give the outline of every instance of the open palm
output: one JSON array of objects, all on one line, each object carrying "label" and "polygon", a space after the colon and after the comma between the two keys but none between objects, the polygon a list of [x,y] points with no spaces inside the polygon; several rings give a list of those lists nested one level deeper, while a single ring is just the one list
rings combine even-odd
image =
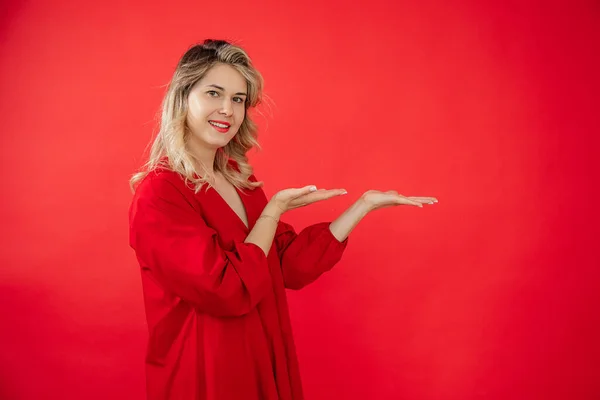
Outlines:
[{"label": "open palm", "polygon": [[384,192],[376,190],[369,190],[363,194],[362,198],[371,211],[377,209],[401,205],[408,205],[420,207],[423,207],[423,204],[433,204],[439,202],[435,197],[419,197],[413,196],[407,197],[402,195],[395,191],[388,191]]},{"label": "open palm", "polygon": [[289,211],[289,210],[305,206],[316,202],[326,200],[336,196],[343,195],[346,191],[343,189],[333,189],[325,190],[327,189],[311,190],[311,186],[305,186],[307,187],[297,189],[295,188],[279,191],[273,198],[278,208],[283,212]]}]

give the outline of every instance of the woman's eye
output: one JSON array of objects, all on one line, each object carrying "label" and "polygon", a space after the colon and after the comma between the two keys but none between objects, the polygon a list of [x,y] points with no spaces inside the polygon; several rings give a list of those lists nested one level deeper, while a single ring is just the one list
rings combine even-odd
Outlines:
[{"label": "woman's eye", "polygon": [[212,97],[217,97],[218,95],[219,94],[215,91],[211,91],[213,90],[209,91],[208,90],[207,94]]},{"label": "woman's eye", "polygon": [[239,103],[244,103],[244,99],[240,97],[234,97],[234,102]]}]

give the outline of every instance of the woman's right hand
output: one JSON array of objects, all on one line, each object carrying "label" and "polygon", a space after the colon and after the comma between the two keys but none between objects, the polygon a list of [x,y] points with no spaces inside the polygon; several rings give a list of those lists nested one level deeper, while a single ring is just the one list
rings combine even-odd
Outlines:
[{"label": "woman's right hand", "polygon": [[313,184],[302,188],[293,188],[282,190],[275,194],[269,202],[271,204],[282,214],[290,210],[308,205],[320,201],[326,200],[336,196],[338,196],[348,193],[343,189],[332,189],[328,190],[324,189],[317,189]]}]

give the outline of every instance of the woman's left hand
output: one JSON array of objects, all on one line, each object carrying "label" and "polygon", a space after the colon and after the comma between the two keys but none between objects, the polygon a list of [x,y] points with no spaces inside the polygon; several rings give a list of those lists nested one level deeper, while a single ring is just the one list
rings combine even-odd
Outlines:
[{"label": "woman's left hand", "polygon": [[423,204],[433,204],[439,201],[433,197],[417,197],[413,196],[407,197],[397,193],[396,191],[391,191],[383,192],[375,190],[370,190],[362,194],[361,201],[365,203],[369,212],[382,208],[383,208],[401,205],[408,205],[412,206],[423,207]]}]

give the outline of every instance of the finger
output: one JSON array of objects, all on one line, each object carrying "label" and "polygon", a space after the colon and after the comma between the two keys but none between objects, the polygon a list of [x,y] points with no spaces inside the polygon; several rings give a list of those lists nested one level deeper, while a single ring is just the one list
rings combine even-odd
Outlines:
[{"label": "finger", "polygon": [[306,196],[305,198],[308,203],[309,203],[326,200],[331,198],[340,196],[347,193],[346,191],[340,190],[337,190],[333,191],[326,191],[319,193],[312,193]]},{"label": "finger", "polygon": [[312,193],[317,191],[317,187],[314,185],[309,185],[301,188],[297,188],[289,189],[291,199],[295,199],[299,197],[307,194]]},{"label": "finger", "polygon": [[334,190],[319,190],[315,192],[303,195],[296,198],[292,201],[296,204],[301,204],[306,205],[312,203],[329,199],[333,197],[339,196],[348,193],[343,189],[336,189]]},{"label": "finger", "polygon": [[317,191],[309,193],[308,196],[329,195],[339,195],[347,193],[348,192],[344,189],[318,189]]},{"label": "finger", "polygon": [[308,203],[325,200],[334,197],[339,196],[347,192],[344,190],[322,190],[324,191],[319,191],[302,196],[302,200]]},{"label": "finger", "polygon": [[422,208],[423,207],[422,203],[418,202],[419,201],[414,201],[409,198],[405,197],[399,197],[397,201],[398,201],[398,204],[409,205],[417,206]]},{"label": "finger", "polygon": [[412,196],[407,198],[413,201],[417,201],[423,203],[433,204],[438,202],[438,200],[436,198],[432,197],[418,197]]},{"label": "finger", "polygon": [[436,198],[432,197],[414,196],[407,196],[407,198],[418,200],[425,200],[430,201],[437,200]]},{"label": "finger", "polygon": [[425,204],[434,204],[434,202],[426,199],[418,199],[410,198],[411,201],[420,202],[418,203]]}]

